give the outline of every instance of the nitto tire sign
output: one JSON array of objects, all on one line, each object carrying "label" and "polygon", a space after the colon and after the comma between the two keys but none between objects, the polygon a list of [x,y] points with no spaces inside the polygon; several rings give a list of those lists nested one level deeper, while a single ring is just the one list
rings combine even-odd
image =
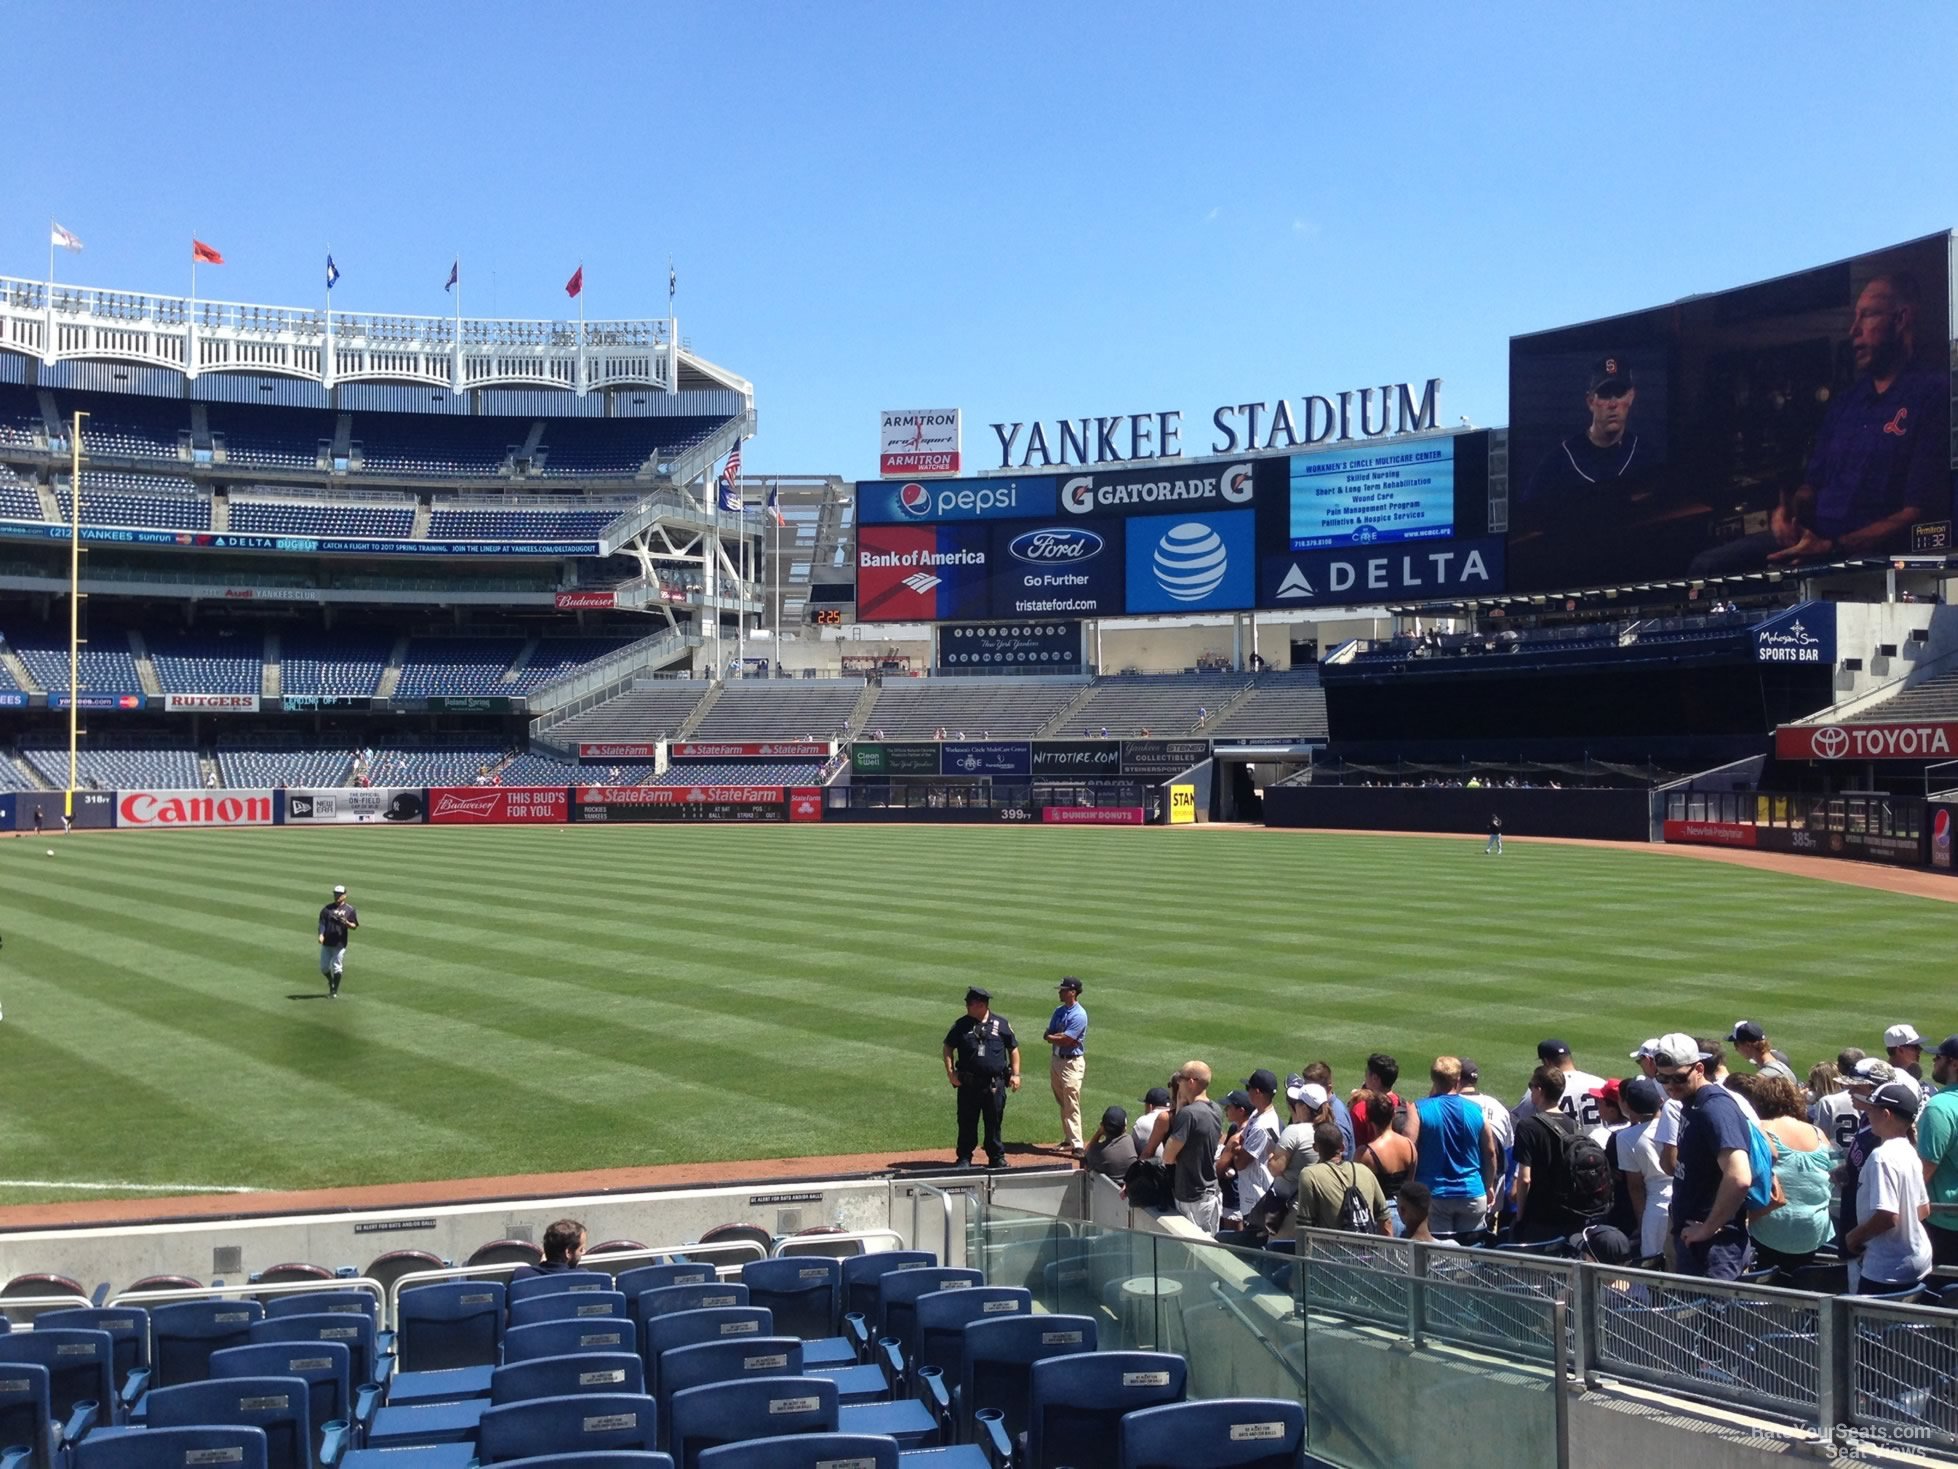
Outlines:
[{"label": "nitto tire sign", "polygon": [[1819,726],[1784,726],[1775,731],[1776,758],[1792,760],[1919,760],[1952,758],[1954,748],[1958,748],[1958,720],[1915,724],[1905,723],[1846,724]]},{"label": "nitto tire sign", "polygon": [[235,827],[268,826],[274,823],[274,794],[271,790],[207,791],[138,789],[117,793],[116,826],[130,828],[175,827]]}]

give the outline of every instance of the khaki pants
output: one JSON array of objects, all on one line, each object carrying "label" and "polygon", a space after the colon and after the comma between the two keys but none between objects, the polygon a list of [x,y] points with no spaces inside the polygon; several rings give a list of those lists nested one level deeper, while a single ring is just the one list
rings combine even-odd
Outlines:
[{"label": "khaki pants", "polygon": [[1081,1124],[1080,1096],[1085,1073],[1085,1057],[1065,1058],[1055,1056],[1050,1061],[1050,1076],[1053,1092],[1060,1108],[1063,1134],[1062,1145],[1074,1151],[1085,1147]]}]

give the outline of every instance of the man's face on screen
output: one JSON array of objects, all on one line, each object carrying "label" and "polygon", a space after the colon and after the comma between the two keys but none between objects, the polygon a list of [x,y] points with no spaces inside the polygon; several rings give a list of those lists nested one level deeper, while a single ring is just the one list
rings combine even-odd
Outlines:
[{"label": "man's face on screen", "polygon": [[1876,281],[1865,287],[1857,301],[1851,332],[1851,344],[1856,366],[1859,371],[1881,371],[1898,363],[1903,353],[1905,319],[1897,298],[1886,282]]},{"label": "man's face on screen", "polygon": [[1623,436],[1636,395],[1635,388],[1608,388],[1602,391],[1588,394],[1586,400],[1592,416],[1590,433],[1593,441],[1602,444],[1616,443]]}]

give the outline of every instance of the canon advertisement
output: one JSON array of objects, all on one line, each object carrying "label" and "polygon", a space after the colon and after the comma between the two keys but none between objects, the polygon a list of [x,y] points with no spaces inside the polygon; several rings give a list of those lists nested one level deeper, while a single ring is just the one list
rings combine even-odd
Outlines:
[{"label": "canon advertisement", "polygon": [[126,828],[211,827],[255,827],[275,824],[276,793],[270,789],[248,790],[171,790],[139,789],[115,792],[115,826]]},{"label": "canon advertisement", "polygon": [[433,824],[529,824],[564,823],[568,818],[568,790],[563,786],[543,788],[498,788],[492,787],[432,788],[427,791],[427,820]]},{"label": "canon advertisement", "polygon": [[289,824],[362,824],[371,823],[418,824],[425,821],[427,812],[426,792],[419,788],[335,788],[331,789],[289,789],[285,794],[284,821]]}]

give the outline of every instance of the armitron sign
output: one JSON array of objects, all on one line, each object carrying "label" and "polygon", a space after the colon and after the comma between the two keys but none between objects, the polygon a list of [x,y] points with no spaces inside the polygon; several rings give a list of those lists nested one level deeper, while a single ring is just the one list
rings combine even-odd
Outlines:
[{"label": "armitron sign", "polygon": [[272,825],[274,818],[274,793],[269,790],[240,791],[217,793],[177,790],[136,790],[119,792],[115,823],[120,827],[152,828],[172,826],[195,827],[236,827]]},{"label": "armitron sign", "polygon": [[1951,758],[1958,747],[1958,720],[1916,723],[1877,723],[1779,727],[1775,735],[1775,757],[1790,760],[1922,760]]}]

